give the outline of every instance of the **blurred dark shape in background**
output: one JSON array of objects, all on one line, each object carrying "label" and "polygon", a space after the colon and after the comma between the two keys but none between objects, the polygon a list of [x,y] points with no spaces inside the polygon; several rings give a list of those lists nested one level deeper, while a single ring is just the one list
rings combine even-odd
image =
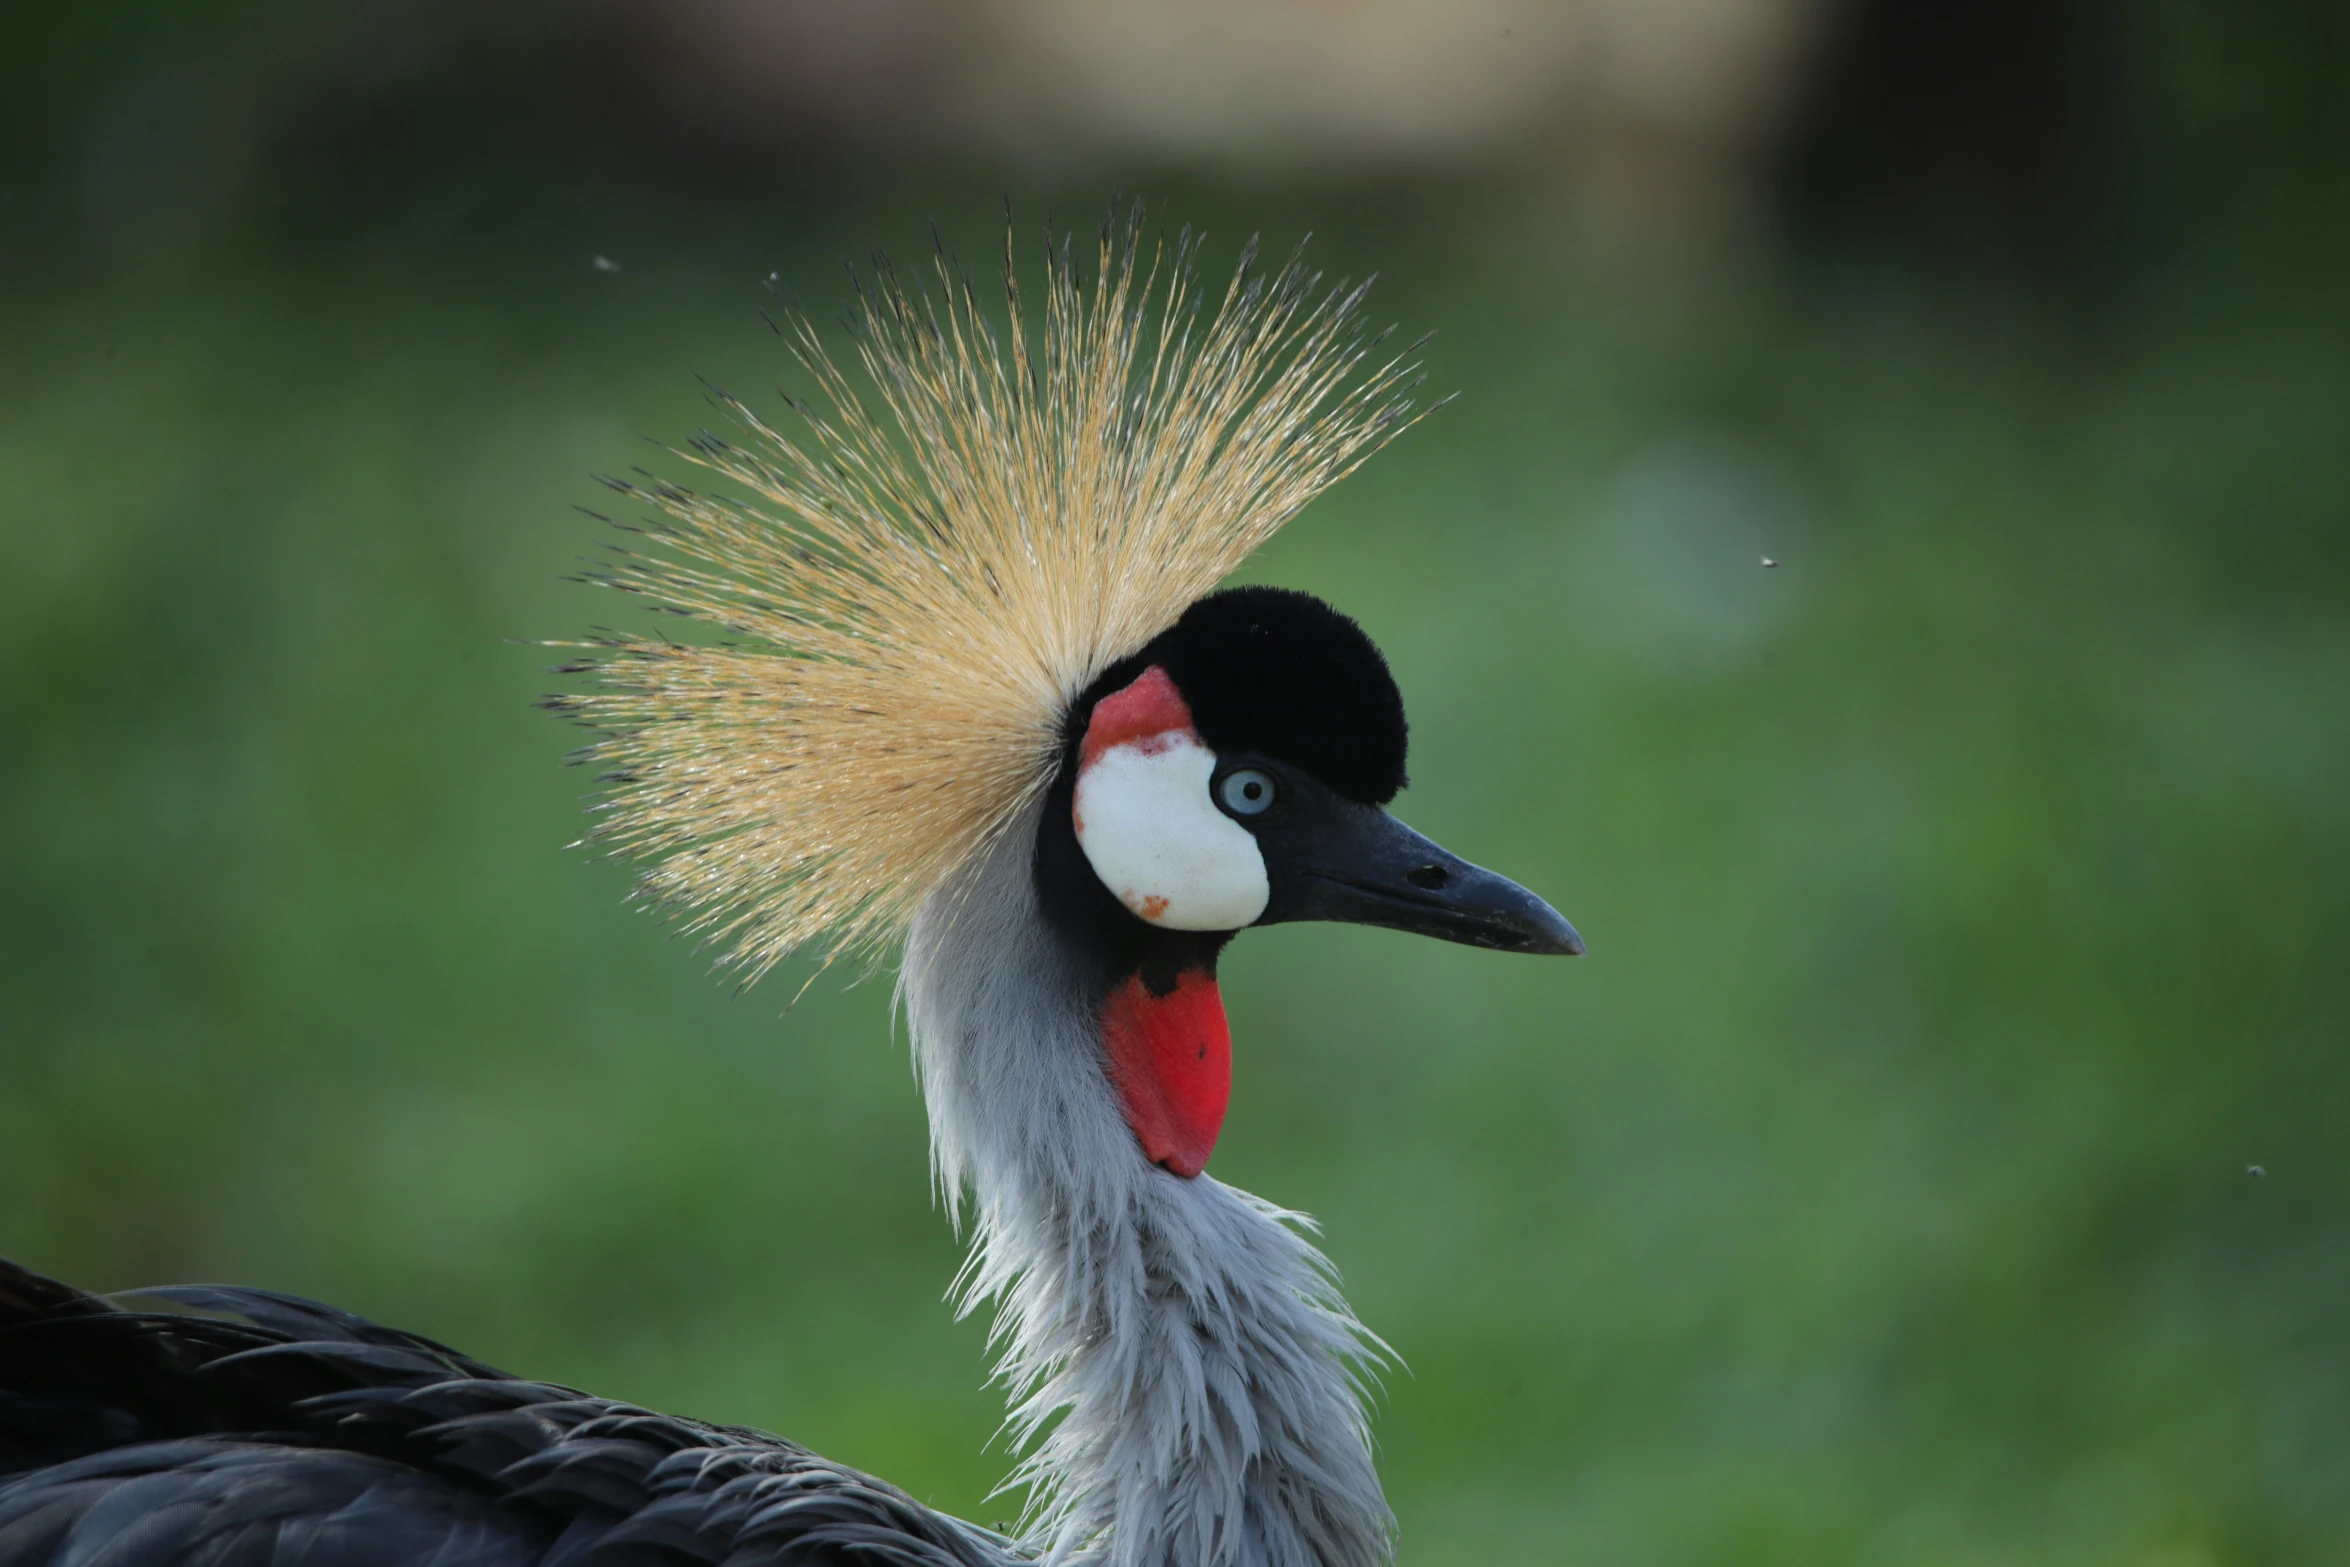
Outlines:
[{"label": "blurred dark shape in background", "polygon": [[1028,264],[1046,217],[1083,233],[1119,188],[1208,231],[1212,273],[1253,233],[1362,275],[1460,398],[1310,510],[1251,573],[1326,593],[1380,637],[1413,707],[1412,820],[1552,895],[1594,945],[1574,973],[1534,973],[1356,932],[1268,931],[1228,960],[1239,1079],[1216,1174],[1322,1216],[1358,1309],[1405,1354],[1378,1429],[1409,1562],[2311,1564],[2350,1560],[2350,703],[2350,9],[2335,0],[1165,0],[375,0],[17,4],[0,35],[0,1251],[98,1288],[221,1276],[323,1297],[537,1375],[798,1437],[979,1518],[1003,1468],[980,1328],[938,1308],[957,1255],[924,1190],[922,1123],[879,984],[818,983],[779,1020],[813,962],[737,999],[623,901],[623,870],[560,853],[581,819],[531,639],[632,615],[556,577],[599,540],[566,506],[711,418],[693,374],[751,395],[790,373],[754,314],[772,273],[828,315],[846,258],[945,243],[988,277],[1009,207]]},{"label": "blurred dark shape in background", "polygon": [[1812,87],[1783,141],[1779,196],[1805,230],[1837,239],[1898,243],[1921,255],[1954,255],[2040,273],[2081,265],[2124,215],[2113,186],[2124,68],[2122,29],[2103,0],[1989,0],[1957,7],[1925,0],[1879,0],[1849,7],[1812,70]]},{"label": "blurred dark shape in background", "polygon": [[1624,207],[1623,222],[1713,231],[1741,199],[1755,149],[1778,119],[1810,29],[1813,0],[1211,0],[1174,6],[1151,0],[897,0],[871,7],[612,0],[603,13],[614,53],[642,63],[662,122],[785,157],[809,141],[938,154],[1076,179],[1155,177],[1186,169],[1259,182],[1509,178]]},{"label": "blurred dark shape in background", "polygon": [[[2273,0],[2219,17],[2184,0],[1991,0],[1962,7],[1912,0],[891,0],[849,6],[814,0],[366,0],[331,10],[252,1],[203,7],[116,7],[103,28],[62,7],[26,6],[16,15],[10,143],[37,186],[78,167],[99,248],[185,232],[238,190],[300,205],[337,197],[363,209],[458,162],[503,155],[759,189],[864,189],[913,174],[1063,190],[1210,178],[1244,189],[1439,194],[1467,188],[1564,224],[1571,242],[1685,259],[1752,241],[1757,228],[2042,271],[2114,257],[2162,228],[2206,222],[2245,202],[2290,206],[2338,170],[2343,131],[2333,75],[2350,24],[2329,0]],[[302,167],[327,189],[276,190],[273,182]]]}]

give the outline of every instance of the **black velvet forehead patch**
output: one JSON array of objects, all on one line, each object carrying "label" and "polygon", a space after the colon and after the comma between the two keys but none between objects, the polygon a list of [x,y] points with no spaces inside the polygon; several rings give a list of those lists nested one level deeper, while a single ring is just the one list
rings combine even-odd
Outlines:
[{"label": "black velvet forehead patch", "polygon": [[1406,783],[1407,728],[1402,699],[1383,656],[1355,621],[1308,593],[1253,585],[1221,591],[1195,602],[1173,627],[1099,683],[1093,696],[1121,687],[1154,662],[1164,667],[1183,695],[1203,740],[1217,752],[1256,751],[1302,768],[1334,791],[1367,804],[1386,804]]}]

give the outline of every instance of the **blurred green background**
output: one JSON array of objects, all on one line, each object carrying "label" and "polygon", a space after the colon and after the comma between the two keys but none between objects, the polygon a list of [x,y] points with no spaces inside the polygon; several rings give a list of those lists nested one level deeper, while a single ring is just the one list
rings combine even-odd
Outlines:
[{"label": "blurred green background", "polygon": [[[1356,1308],[1402,1355],[1376,1424],[1407,1563],[2222,1564],[2350,1560],[2350,139],[2350,13],[2337,3],[1522,6],[1326,3],[1290,32],[1186,33],[1137,0],[1083,71],[1011,0],[979,41],[904,0],[843,43],[820,6],[778,3],[780,36],[727,33],[756,8],[396,4],[242,5],[13,8],[0,37],[0,1019],[0,1252],[98,1289],[219,1278],[323,1297],[533,1375],[799,1438],[975,1518],[1009,1517],[982,1331],[940,1305],[959,1252],[927,1193],[921,1112],[883,983],[787,970],[740,997],[623,898],[626,870],[573,852],[583,791],[532,647],[636,610],[559,579],[601,540],[570,505],[710,419],[695,374],[751,396],[787,373],[756,312],[770,270],[827,310],[843,256],[993,251],[1004,219],[1089,223],[1120,185],[1207,229],[1215,269],[1254,231],[1361,274],[1460,398],[1307,512],[1249,571],[1330,596],[1385,644],[1412,706],[1414,824],[1547,893],[1591,939],[1587,961],[1537,965],[1366,930],[1277,929],[1226,959],[1238,1082],[1216,1174],[1320,1217]],[[1665,59],[1642,16],[1733,63],[1646,99],[1589,61]],[[1138,91],[1053,97],[1097,79],[1183,88],[1155,121]]]}]

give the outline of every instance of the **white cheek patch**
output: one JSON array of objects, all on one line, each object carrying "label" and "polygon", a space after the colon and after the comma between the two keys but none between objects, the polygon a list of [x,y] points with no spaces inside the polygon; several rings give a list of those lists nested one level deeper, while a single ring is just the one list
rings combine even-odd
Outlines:
[{"label": "white cheek patch", "polygon": [[1253,922],[1264,911],[1270,891],[1263,859],[1253,835],[1215,807],[1209,792],[1216,756],[1188,731],[1173,731],[1102,749],[1079,773],[1074,794],[1074,826],[1083,851],[1100,880],[1139,918],[1168,929],[1206,931],[1235,930]]}]

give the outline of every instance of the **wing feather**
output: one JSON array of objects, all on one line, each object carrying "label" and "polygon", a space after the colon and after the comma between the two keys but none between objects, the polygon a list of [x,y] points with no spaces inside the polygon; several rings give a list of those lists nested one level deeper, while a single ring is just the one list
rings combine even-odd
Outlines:
[{"label": "wing feather", "polygon": [[679,1567],[730,1562],[745,1567],[1005,1567],[1019,1559],[1004,1540],[929,1510],[894,1488],[764,1433],[686,1420],[503,1374],[441,1345],[296,1298],[209,1286],[145,1292],[117,1305],[0,1263],[0,1567]]}]

